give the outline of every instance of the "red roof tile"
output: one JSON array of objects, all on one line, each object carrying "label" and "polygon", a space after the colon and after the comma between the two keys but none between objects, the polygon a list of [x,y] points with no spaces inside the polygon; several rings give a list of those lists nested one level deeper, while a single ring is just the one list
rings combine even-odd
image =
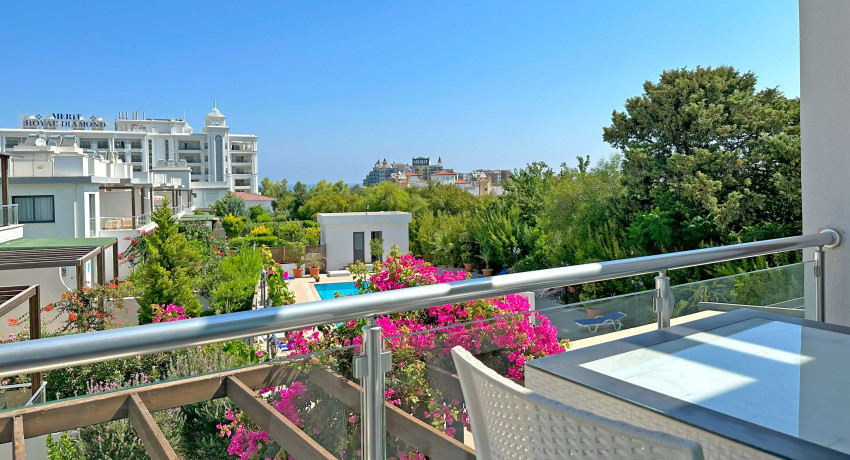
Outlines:
[{"label": "red roof tile", "polygon": [[274,198],[252,193],[246,192],[232,192],[233,195],[240,198],[245,201],[274,201]]}]

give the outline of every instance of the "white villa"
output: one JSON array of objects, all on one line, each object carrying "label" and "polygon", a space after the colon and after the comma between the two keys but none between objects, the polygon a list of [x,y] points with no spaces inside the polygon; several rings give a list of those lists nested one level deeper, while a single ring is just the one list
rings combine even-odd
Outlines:
[{"label": "white villa", "polygon": [[376,238],[383,239],[383,251],[382,258],[388,254],[393,245],[398,245],[401,252],[405,255],[409,250],[409,239],[408,226],[412,219],[412,214],[406,212],[392,211],[378,212],[318,213],[317,218],[320,225],[320,244],[325,245],[327,270],[341,270],[358,260],[368,263],[373,262],[373,257],[370,253],[370,241]]}]

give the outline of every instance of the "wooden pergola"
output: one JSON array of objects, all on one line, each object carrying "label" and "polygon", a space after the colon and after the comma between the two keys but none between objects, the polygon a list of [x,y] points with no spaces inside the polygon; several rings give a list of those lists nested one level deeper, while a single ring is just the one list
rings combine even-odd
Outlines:
[{"label": "wooden pergola", "polygon": [[76,266],[77,282],[77,288],[82,288],[84,279],[83,272],[86,263],[94,258],[96,267],[97,281],[100,285],[106,282],[105,268],[105,250],[112,247],[112,270],[114,279],[118,279],[118,251],[116,238],[69,238],[47,239],[29,239],[23,238],[0,244],[0,271]]},{"label": "wooden pergola", "polygon": [[[5,316],[24,303],[28,303],[29,309],[29,321],[30,339],[37,339],[41,337],[40,294],[39,284],[27,286],[12,286],[4,287],[0,286],[0,318]],[[42,376],[41,372],[31,374],[31,391],[33,395],[40,388],[42,381]]]},{"label": "wooden pergola", "polygon": [[[26,458],[24,439],[127,418],[152,459],[178,459],[177,455],[151,414],[158,411],[226,397],[243,411],[278,444],[294,457],[331,460],[337,458],[278,411],[263,397],[258,394],[259,389],[292,384],[296,377],[305,377],[308,382],[317,386],[351,409],[360,411],[362,388],[317,361],[310,361],[298,356],[278,361],[101,393],[6,411],[0,414],[0,444],[12,442],[14,460]],[[459,460],[475,460],[475,452],[468,445],[385,401],[387,432],[434,459]],[[443,372],[445,376],[449,395],[463,395],[456,376]]]},{"label": "wooden pergola", "polygon": [[[131,204],[131,216],[146,215],[149,211],[145,205],[146,194],[150,202],[150,206],[153,207],[153,195],[154,189],[152,185],[148,184],[110,184],[100,186],[99,191],[110,192],[118,190],[125,190],[130,192]],[[137,215],[137,197],[140,204],[140,213]]]}]

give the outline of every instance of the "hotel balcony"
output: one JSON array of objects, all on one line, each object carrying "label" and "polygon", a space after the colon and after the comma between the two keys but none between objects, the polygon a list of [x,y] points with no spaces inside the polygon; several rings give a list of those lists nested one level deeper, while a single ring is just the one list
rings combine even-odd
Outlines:
[{"label": "hotel balcony", "polygon": [[0,243],[2,243],[23,237],[23,225],[19,224],[18,219],[18,204],[0,204]]},{"label": "hotel balcony", "polygon": [[[495,458],[494,451],[505,449],[500,458],[850,459],[850,378],[845,363],[850,351],[850,246],[841,239],[850,229],[846,175],[850,167],[845,131],[850,122],[850,4],[844,0],[800,1],[802,192],[803,230],[800,236],[511,274],[279,306],[268,304],[264,283],[257,289],[258,309],[215,316],[0,344],[0,379],[30,374],[34,383],[41,372],[177,350],[193,350],[208,344],[239,340],[263,345],[269,359],[243,367],[222,366],[202,373],[176,372],[163,381],[135,383],[78,397],[34,403],[45,391],[34,386],[22,397],[5,394],[6,409],[0,411],[0,440],[19,459],[45,435],[125,419],[152,458],[178,458],[155,418],[160,411],[223,399],[295,459],[384,459],[415,451],[431,459]],[[377,321],[388,315],[513,294],[530,308],[425,330],[383,329]],[[502,333],[538,327],[552,333],[548,340],[569,339],[569,351],[551,350],[520,365],[509,352],[516,338]],[[347,341],[300,354],[286,346],[283,334],[303,331],[309,337],[355,320],[360,332]],[[633,293],[572,303],[557,300],[573,285],[621,280]],[[499,375],[476,379],[461,371],[449,352],[459,343]],[[738,274],[676,285],[676,271],[721,263]],[[747,272],[738,261],[788,252],[799,263]],[[284,414],[275,407],[296,383],[314,398]],[[414,400],[399,401],[390,388],[423,389]],[[521,366],[522,389],[502,377]],[[307,416],[321,423],[321,430],[299,428]],[[0,290],[0,311],[6,313],[9,293]],[[395,373],[403,361],[417,372]],[[460,415],[465,411],[470,417],[470,431]]]},{"label": "hotel balcony", "polygon": [[[552,323],[558,338],[571,340],[570,351],[526,362],[525,387],[594,414],[700,442],[706,458],[825,458],[850,454],[850,447],[826,444],[836,430],[800,430],[798,435],[783,427],[736,418],[747,405],[729,407],[696,400],[686,403],[695,414],[721,412],[719,429],[716,420],[648,410],[558,377],[560,361],[596,356],[593,365],[614,351],[644,353],[636,364],[661,362],[669,356],[718,378],[712,382],[713,399],[735,396],[743,381],[771,397],[798,395],[816,374],[834,375],[834,369],[817,365],[817,350],[809,349],[808,333],[825,345],[841,338],[850,348],[850,328],[824,325],[824,250],[839,243],[838,233],[828,231],[796,237],[491,277],[277,307],[268,304],[261,280],[258,310],[0,345],[0,376],[11,376],[238,339],[265,344],[271,360],[246,367],[223,369],[74,398],[0,410],[0,442],[11,442],[16,451],[26,449],[25,439],[113,420],[128,419],[152,458],[175,458],[173,450],[150,413],[225,397],[295,458],[336,458],[339,439],[349,438],[347,459],[355,449],[370,459],[392,457],[399,451],[417,450],[432,458],[475,458],[475,447],[491,439],[477,438],[454,418],[436,424],[426,411],[409,412],[398,406],[385,386],[421,385],[416,376],[386,374],[392,364],[410,358],[403,353],[383,351],[405,344],[425,344],[424,376],[438,405],[481,404],[481,399],[470,400],[470,388],[461,385],[452,360],[443,353],[463,337],[485,331],[494,338],[468,350],[486,363],[503,370],[509,342],[499,345],[496,336],[517,326]],[[369,320],[363,330],[363,346],[342,345],[296,356],[278,341],[284,332],[515,293],[530,304],[530,310],[420,331],[385,334]],[[669,277],[677,269],[813,248],[816,258],[791,265],[673,286]],[[263,388],[292,386],[295,381],[322,397],[324,431],[304,431],[271,406],[275,400]],[[620,278],[632,279],[635,293],[566,305],[556,300],[569,286]],[[779,381],[750,381],[737,373],[746,365],[778,370]],[[698,354],[719,351],[729,362],[702,363]],[[803,408],[781,407],[804,423],[817,423],[803,415]],[[655,290],[639,281],[654,274]],[[663,344],[677,338],[691,341],[665,348]],[[515,442],[531,442],[532,437],[518,432]],[[354,368],[339,365],[353,358]],[[607,388],[614,377],[599,384]]]},{"label": "hotel balcony", "polygon": [[235,166],[248,166],[253,165],[254,161],[252,156],[231,156],[231,164]]}]

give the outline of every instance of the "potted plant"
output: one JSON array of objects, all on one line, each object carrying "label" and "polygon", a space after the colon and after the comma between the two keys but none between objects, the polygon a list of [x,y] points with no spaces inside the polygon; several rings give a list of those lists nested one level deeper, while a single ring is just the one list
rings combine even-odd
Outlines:
[{"label": "potted plant", "polygon": [[304,256],[305,265],[309,270],[310,276],[314,278],[318,277],[319,271],[323,266],[322,258],[322,254],[318,253],[309,253]]},{"label": "potted plant", "polygon": [[479,256],[484,263],[485,266],[482,270],[482,275],[486,277],[492,276],[494,270],[489,266],[493,256],[493,252],[491,247],[485,243],[481,247],[481,252],[480,256]]},{"label": "potted plant", "polygon": [[603,312],[604,311],[600,309],[586,308],[587,315],[588,319],[592,319],[596,317],[601,316]]},{"label": "potted plant", "polygon": [[[470,262],[464,262],[463,265],[466,272],[471,273],[474,268],[474,263]],[[462,254],[463,258],[463,260],[469,260],[472,258],[471,254],[465,252],[465,253]]]},{"label": "potted plant", "polygon": [[303,269],[301,266],[304,262],[303,257],[305,248],[303,243],[297,242],[291,242],[288,247],[289,253],[295,256],[295,262],[296,266],[293,270],[293,278],[299,278],[303,277]]},{"label": "potted plant", "polygon": [[475,244],[468,232],[462,232],[459,237],[461,246],[461,257],[463,261],[463,265],[466,272],[470,273],[474,268],[474,264],[472,261],[474,258]]},{"label": "potted plant", "polygon": [[384,242],[383,238],[373,238],[370,242],[370,253],[372,257],[372,262],[378,261],[382,261],[384,250]]}]

